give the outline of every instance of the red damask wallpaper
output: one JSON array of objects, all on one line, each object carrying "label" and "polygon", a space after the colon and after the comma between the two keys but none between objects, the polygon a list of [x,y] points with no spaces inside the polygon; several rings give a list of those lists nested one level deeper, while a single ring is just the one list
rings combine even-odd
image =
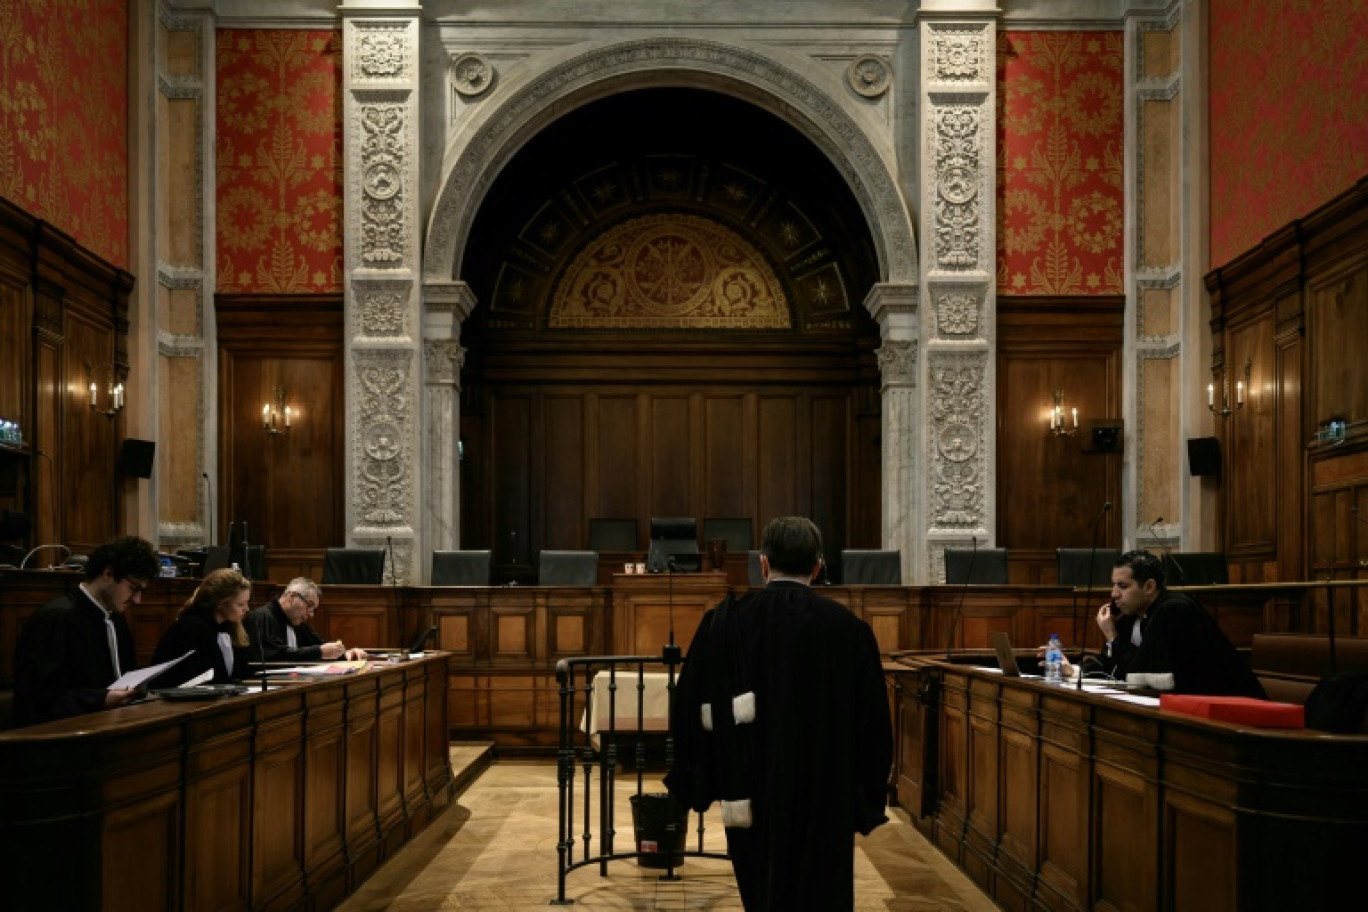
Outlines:
[{"label": "red damask wallpaper", "polygon": [[341,34],[335,31],[271,30],[220,30],[217,37],[217,267],[219,292],[300,293],[336,292],[342,289]]},{"label": "red damask wallpaper", "polygon": [[1123,172],[1123,34],[1119,32],[1000,32],[998,47],[998,293],[1002,295],[1111,295],[1122,293],[1124,217]]},{"label": "red damask wallpaper", "polygon": [[0,0],[0,194],[35,216],[50,223],[111,264],[127,269],[129,262],[128,191],[127,0]]},{"label": "red damask wallpaper", "polygon": [[1368,1],[1355,0],[1212,0],[1209,25],[1210,235],[1210,266],[1219,267],[1258,244],[1263,238],[1335,197],[1368,173]]}]

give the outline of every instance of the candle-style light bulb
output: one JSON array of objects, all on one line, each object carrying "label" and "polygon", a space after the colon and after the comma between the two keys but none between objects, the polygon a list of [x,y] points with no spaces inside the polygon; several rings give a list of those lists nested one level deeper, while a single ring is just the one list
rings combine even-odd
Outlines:
[{"label": "candle-style light bulb", "polygon": [[1208,407],[1214,409],[1214,383],[1209,383],[1207,387],[1207,393]]},{"label": "candle-style light bulb", "polygon": [[1245,383],[1242,379],[1236,383],[1236,398],[1237,406],[1242,406],[1244,403]]},{"label": "candle-style light bulb", "polygon": [[291,425],[291,408],[287,405],[284,410],[284,426],[288,429]]},{"label": "candle-style light bulb", "polygon": [[89,385],[90,399],[90,403],[92,407],[97,407],[97,383],[92,380]]},{"label": "candle-style light bulb", "polygon": [[269,404],[263,404],[262,415],[263,428],[270,428],[270,408]]},{"label": "candle-style light bulb", "polygon": [[1076,430],[1078,427],[1078,411],[1076,407],[1072,407],[1072,420],[1073,426]]}]

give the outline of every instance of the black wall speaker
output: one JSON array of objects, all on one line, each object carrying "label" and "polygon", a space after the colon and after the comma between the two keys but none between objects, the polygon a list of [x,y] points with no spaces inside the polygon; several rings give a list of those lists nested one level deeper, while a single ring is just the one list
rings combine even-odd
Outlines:
[{"label": "black wall speaker", "polygon": [[151,478],[155,446],[153,441],[142,440],[129,438],[123,441],[117,464],[117,470],[120,475],[143,478]]},{"label": "black wall speaker", "polygon": [[1212,437],[1188,438],[1188,448],[1189,470],[1191,476],[1212,476],[1220,474],[1221,464],[1221,454],[1218,438]]}]

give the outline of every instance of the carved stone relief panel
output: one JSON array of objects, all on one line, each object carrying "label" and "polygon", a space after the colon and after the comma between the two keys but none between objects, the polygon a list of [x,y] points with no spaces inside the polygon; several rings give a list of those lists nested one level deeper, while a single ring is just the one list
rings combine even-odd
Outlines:
[{"label": "carved stone relief panel", "polygon": [[977,106],[953,104],[936,106],[932,113],[931,157],[934,164],[934,268],[953,271],[982,268],[984,240],[983,186],[985,170],[983,160],[984,145],[982,135],[988,116]]},{"label": "carved stone relief panel", "polygon": [[430,384],[459,385],[460,373],[464,365],[466,349],[455,340],[447,339],[426,339],[424,343],[425,369],[425,381]]},{"label": "carved stone relief panel", "polygon": [[367,269],[401,268],[410,250],[407,211],[409,193],[406,187],[406,173],[408,169],[408,134],[411,128],[406,103],[368,103],[360,106],[360,175],[361,183],[360,218],[361,264]]},{"label": "carved stone relief panel", "polygon": [[954,353],[932,352],[928,357],[928,396],[930,404],[928,447],[930,528],[939,531],[978,528],[983,526],[990,489],[984,437],[989,393],[985,385],[987,353]]},{"label": "carved stone relief panel", "polygon": [[929,41],[930,81],[962,89],[985,83],[995,78],[987,30],[992,25],[962,24],[932,24],[929,28]]},{"label": "carved stone relief panel", "polygon": [[915,387],[917,364],[917,346],[914,340],[894,340],[886,339],[876,351],[877,362],[880,370],[882,386],[885,389],[892,387]]},{"label": "carved stone relief panel", "polygon": [[412,351],[358,351],[354,352],[351,405],[354,409],[353,426],[356,430],[353,445],[354,487],[358,524],[371,527],[404,524],[413,508],[415,453],[414,421],[417,413],[412,376]]},{"label": "carved stone relief panel", "polygon": [[982,335],[981,328],[984,324],[981,317],[984,296],[982,286],[960,285],[933,285],[930,293],[937,337],[942,338],[962,339],[977,338]]},{"label": "carved stone relief panel", "polygon": [[413,69],[410,30],[412,23],[403,21],[364,20],[348,23],[356,31],[355,43],[356,51],[353,57],[353,68],[351,76],[353,82],[390,82],[407,83],[413,77]]},{"label": "carved stone relief panel", "polygon": [[410,298],[413,282],[405,280],[385,280],[381,281],[359,280],[354,283],[353,331],[357,336],[379,338],[406,338],[412,335],[410,324]]}]

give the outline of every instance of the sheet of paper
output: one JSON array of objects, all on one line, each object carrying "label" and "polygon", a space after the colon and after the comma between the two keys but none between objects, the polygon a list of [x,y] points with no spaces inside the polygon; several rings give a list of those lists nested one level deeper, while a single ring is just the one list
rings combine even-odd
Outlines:
[{"label": "sheet of paper", "polygon": [[192,687],[211,682],[213,678],[214,673],[213,669],[209,669],[201,674],[193,678],[182,683],[180,687]]},{"label": "sheet of paper", "polygon": [[1160,704],[1160,699],[1155,697],[1115,692],[1102,692],[1103,695],[1116,700],[1133,704],[1157,708]]},{"label": "sheet of paper", "polygon": [[267,671],[268,675],[328,676],[354,673],[365,669],[369,666],[369,662],[362,660],[356,661],[345,661],[281,668],[272,668]]},{"label": "sheet of paper", "polygon": [[109,686],[108,690],[134,688],[140,686],[157,675],[192,655],[194,651],[190,650],[179,658],[157,665],[146,668],[128,672],[123,675]]}]

